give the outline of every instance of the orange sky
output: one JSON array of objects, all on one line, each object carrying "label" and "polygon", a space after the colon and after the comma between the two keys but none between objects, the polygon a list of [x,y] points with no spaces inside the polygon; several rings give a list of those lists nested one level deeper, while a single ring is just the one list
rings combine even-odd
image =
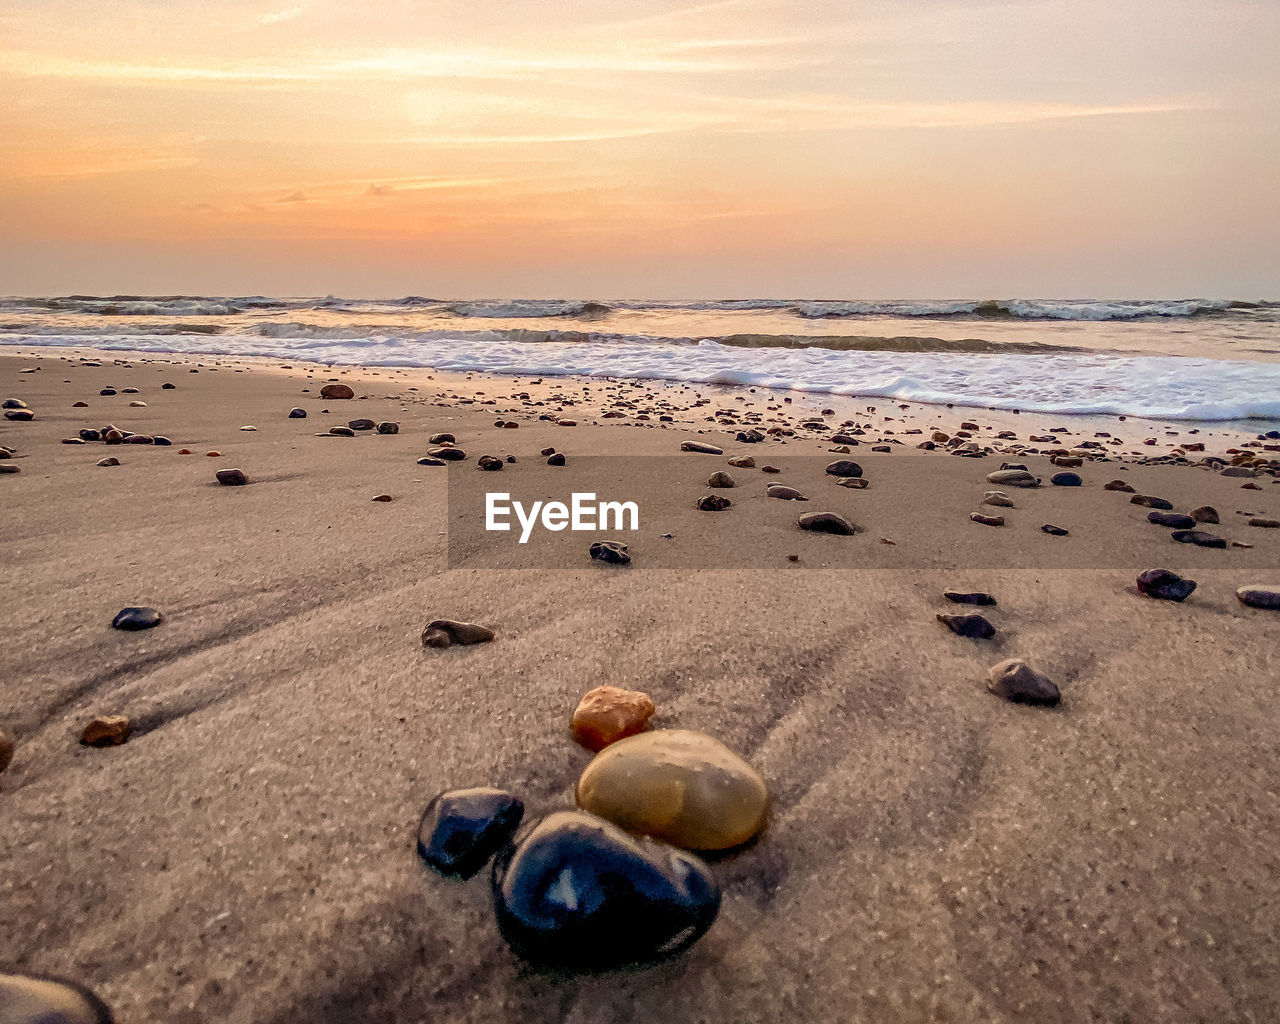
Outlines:
[{"label": "orange sky", "polygon": [[1280,4],[1272,0],[885,0],[826,3],[477,0],[394,0],[365,6],[328,0],[73,3],[66,0],[8,0],[0,14],[0,126],[7,148],[0,174],[0,293],[137,292],[486,296],[1072,296],[1280,296]]}]

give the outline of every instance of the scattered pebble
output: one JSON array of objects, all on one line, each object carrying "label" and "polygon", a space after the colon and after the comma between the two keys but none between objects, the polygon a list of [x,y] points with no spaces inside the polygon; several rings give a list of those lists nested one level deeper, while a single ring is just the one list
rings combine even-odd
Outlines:
[{"label": "scattered pebble", "polygon": [[737,468],[755,468],[756,464],[754,457],[747,455],[733,457],[728,460],[728,464],[732,467]]},{"label": "scattered pebble", "polygon": [[819,532],[840,535],[853,535],[859,532],[859,528],[842,516],[832,512],[809,513],[798,518],[798,524],[801,529],[813,532]]},{"label": "scattered pebble", "polygon": [[450,446],[443,446],[435,448],[429,449],[428,454],[432,457],[449,461],[464,461],[467,457],[467,453],[463,449]]},{"label": "scattered pebble", "polygon": [[131,606],[123,609],[114,616],[111,624],[113,628],[128,631],[137,631],[152,628],[160,624],[163,620],[163,614],[155,608],[142,606]]},{"label": "scattered pebble", "polygon": [[1250,526],[1269,529],[1275,529],[1280,528],[1280,520],[1261,517],[1254,517],[1247,520]]},{"label": "scattered pebble", "polygon": [[692,850],[724,850],[741,845],[764,828],[770,804],[764,780],[750,765],[713,736],[686,730],[657,730],[622,739],[606,747],[585,769],[576,787],[577,804],[584,810],[604,818],[633,833],[643,834]]},{"label": "scattered pebble", "polygon": [[1173,509],[1172,503],[1165,499],[1147,495],[1135,494],[1130,500],[1131,504],[1137,505],[1159,510],[1164,510],[1169,511]]},{"label": "scattered pebble", "polygon": [[1003,516],[993,516],[975,512],[970,514],[969,518],[973,522],[994,527],[1001,527],[1005,525],[1005,520]]},{"label": "scattered pebble", "polygon": [[589,553],[591,559],[604,562],[610,564],[625,565],[631,562],[627,544],[610,541],[597,541],[590,546]]},{"label": "scattered pebble", "polygon": [[321,398],[335,400],[354,399],[354,391],[350,386],[340,383],[334,383],[323,386],[320,391]]},{"label": "scattered pebble", "polygon": [[518,844],[503,851],[495,862],[492,884],[494,909],[500,933],[515,953],[538,966],[577,969],[615,968],[671,956],[696,942],[714,922],[720,906],[720,890],[711,871],[695,856],[662,843],[637,838],[592,815],[566,811],[555,813],[538,822]]},{"label": "scattered pebble", "polygon": [[1192,519],[1197,523],[1208,524],[1219,524],[1220,520],[1218,511],[1212,506],[1205,505],[1193,509],[1189,514]]},{"label": "scattered pebble", "polygon": [[97,462],[96,465],[100,467],[107,467],[118,466],[121,464],[119,459],[115,457],[105,457]]},{"label": "scattered pebble", "polygon": [[985,492],[984,496],[983,503],[992,506],[1014,508],[1014,502],[1005,492],[997,490]]},{"label": "scattered pebble", "polygon": [[731,504],[730,499],[721,495],[712,494],[701,497],[697,502],[696,506],[699,510],[716,512],[725,510],[729,508]]},{"label": "scattered pebble", "polygon": [[782,500],[803,501],[809,501],[808,497],[798,490],[794,488],[781,484],[775,483],[767,484],[766,491],[768,497]]},{"label": "scattered pebble", "polygon": [[384,493],[376,495],[372,498],[372,501],[385,503],[393,501],[393,496],[389,494]]},{"label": "scattered pebble", "polygon": [[1280,610],[1280,585],[1269,586],[1255,585],[1248,585],[1237,588],[1236,595],[1241,603],[1251,607],[1269,610]]},{"label": "scattered pebble", "polygon": [[1055,474],[1051,478],[1051,484],[1055,486],[1072,487],[1077,487],[1082,486],[1083,480],[1078,474],[1071,472],[1064,472]]},{"label": "scattered pebble", "polygon": [[714,488],[732,488],[736,486],[732,476],[722,470],[712,474],[707,482],[707,486]]},{"label": "scattered pebble", "polygon": [[562,453],[554,452],[547,457],[546,464],[549,466],[566,466],[566,456]]},{"label": "scattered pebble", "polygon": [[761,466],[761,472],[768,474],[778,474],[782,472],[780,468],[769,465]]},{"label": "scattered pebble", "polygon": [[399,433],[399,423],[391,421],[383,421],[376,424],[376,432],[380,435],[395,435]]},{"label": "scattered pebble", "polygon": [[988,483],[1026,488],[1037,487],[1040,483],[1040,479],[1024,469],[1018,469],[1014,468],[995,471],[987,474],[986,479]]},{"label": "scattered pebble", "polygon": [[116,715],[94,717],[83,729],[80,740],[81,745],[100,747],[123,745],[132,734],[132,726],[128,717]]},{"label": "scattered pebble", "polygon": [[226,469],[218,470],[215,475],[218,483],[227,486],[241,486],[247,484],[248,480],[246,474],[241,470],[237,468]]},{"label": "scattered pebble", "polygon": [[487,454],[479,457],[477,461],[477,469],[484,471],[501,471],[504,466],[503,460]]},{"label": "scattered pebble", "polygon": [[1228,548],[1228,541],[1223,538],[1204,531],[1194,530],[1174,531],[1171,536],[1174,541],[1212,548]]},{"label": "scattered pebble", "polygon": [[827,465],[825,469],[826,474],[838,477],[849,478],[857,478],[862,476],[862,466],[850,460],[837,460]]},{"label": "scattered pebble", "polygon": [[375,423],[372,419],[364,418],[359,418],[348,421],[347,426],[356,431],[375,430]]},{"label": "scattered pebble", "polygon": [[454,645],[467,645],[491,641],[496,637],[493,631],[481,625],[454,620],[439,619],[429,622],[422,632],[421,638],[424,646],[442,648]]},{"label": "scattered pebble", "polygon": [[505,846],[516,832],[524,811],[523,803],[511,793],[492,788],[478,787],[440,793],[429,802],[420,822],[417,837],[417,851],[430,868],[444,876],[465,879],[475,875]]},{"label": "scattered pebble", "polygon": [[299,419],[307,417],[307,411],[300,407],[295,407],[290,410],[288,414],[288,418],[295,418]]},{"label": "scattered pebble", "polygon": [[597,751],[619,740],[642,732],[656,709],[653,702],[647,693],[606,685],[602,685],[591,690],[582,698],[572,716],[571,727],[575,739],[590,750]]},{"label": "scattered pebble", "polygon": [[717,446],[702,442],[694,441],[686,441],[681,443],[680,450],[683,452],[698,453],[716,455],[723,455],[723,450]]},{"label": "scattered pebble", "polygon": [[6,420],[22,422],[28,422],[34,420],[35,416],[34,412],[28,409],[14,409],[5,411],[4,416]]},{"label": "scattered pebble", "polygon": [[1183,578],[1169,569],[1156,568],[1145,571],[1138,576],[1136,583],[1140,592],[1152,598],[1182,602],[1197,588],[1196,581]]},{"label": "scattered pebble", "polygon": [[416,460],[417,464],[422,466],[437,467],[442,467],[447,465],[446,460],[431,456],[426,456]]},{"label": "scattered pebble", "polygon": [[1015,658],[1000,662],[988,671],[988,689],[993,693],[1011,702],[1048,706],[1057,705],[1060,700],[1060,691],[1054,683],[1023,660]]},{"label": "scattered pebble", "polygon": [[[326,434],[329,436],[355,437],[355,430],[347,426],[337,425],[330,428]],[[321,436],[327,436],[322,434]]]},{"label": "scattered pebble", "polygon": [[1044,524],[1041,528],[1041,532],[1054,536],[1065,536],[1069,535],[1069,530],[1052,524]]},{"label": "scattered pebble", "polygon": [[945,625],[954,633],[960,636],[973,639],[988,639],[995,635],[996,629],[983,615],[975,613],[967,614],[957,614],[939,613],[936,617],[939,622]]},{"label": "scattered pebble", "polygon": [[845,477],[837,479],[837,485],[853,489],[865,489],[869,486],[869,482],[866,478],[858,477]]},{"label": "scattered pebble", "polygon": [[992,595],[981,592],[966,592],[947,589],[943,593],[944,598],[954,603],[967,604],[979,606],[993,606],[998,603]]},{"label": "scattered pebble", "polygon": [[147,403],[143,401],[139,400],[134,400],[129,403],[129,406],[135,408],[147,408]]},{"label": "scattered pebble", "polygon": [[1182,530],[1193,529],[1197,522],[1192,516],[1177,513],[1156,511],[1148,513],[1148,520],[1151,524]]},{"label": "scattered pebble", "polygon": [[446,432],[432,434],[428,439],[428,444],[435,445],[453,444],[457,442],[454,435]]}]

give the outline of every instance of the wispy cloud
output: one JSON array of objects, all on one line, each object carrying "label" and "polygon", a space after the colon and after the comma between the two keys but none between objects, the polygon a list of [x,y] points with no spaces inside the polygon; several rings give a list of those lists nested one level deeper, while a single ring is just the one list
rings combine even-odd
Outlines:
[{"label": "wispy cloud", "polygon": [[262,25],[271,25],[293,20],[304,14],[305,8],[300,5],[282,10],[264,13],[258,19],[258,23]]}]

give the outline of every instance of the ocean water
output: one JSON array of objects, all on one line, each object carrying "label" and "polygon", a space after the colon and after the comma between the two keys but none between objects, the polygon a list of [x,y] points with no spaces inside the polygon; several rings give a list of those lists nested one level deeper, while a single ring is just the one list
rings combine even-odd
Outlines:
[{"label": "ocean water", "polygon": [[771,299],[685,301],[568,299],[456,301],[420,297],[370,299],[183,296],[0,297],[0,345],[256,356],[354,366],[417,366],[512,375],[577,375],[761,386],[795,391],[1062,414],[1121,414],[1168,420],[1280,422],[1280,303],[1193,299],[1168,301],[1030,300],[855,301]]}]

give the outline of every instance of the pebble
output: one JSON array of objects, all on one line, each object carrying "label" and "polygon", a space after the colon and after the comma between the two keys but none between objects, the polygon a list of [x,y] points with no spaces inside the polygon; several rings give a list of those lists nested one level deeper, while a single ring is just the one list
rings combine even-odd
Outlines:
[{"label": "pebble", "polygon": [[702,442],[694,441],[685,441],[680,445],[680,450],[684,452],[697,453],[716,455],[723,455],[723,450],[716,446]]},{"label": "pebble", "polygon": [[86,443],[84,439],[78,437],[74,438],[63,438],[61,441],[62,444],[71,445],[82,445]]},{"label": "pebble", "polygon": [[444,876],[467,879],[478,873],[515,834],[524,812],[523,802],[510,793],[489,786],[441,792],[429,802],[420,821],[417,836],[417,852],[430,868]]},{"label": "pebble", "polygon": [[456,443],[456,439],[454,435],[450,433],[442,433],[432,434],[428,439],[428,444],[435,445],[452,444]]},{"label": "pebble", "polygon": [[1151,511],[1148,516],[1148,520],[1151,524],[1177,529],[1193,529],[1197,522],[1192,516],[1171,512]]},{"label": "pebble", "polygon": [[115,396],[118,392],[113,388],[108,387],[100,390],[100,396]]},{"label": "pebble", "polygon": [[1249,525],[1255,527],[1271,529],[1275,529],[1280,528],[1280,520],[1261,517],[1253,517],[1248,520]]},{"label": "pebble", "polygon": [[986,479],[988,483],[1027,488],[1036,487],[1040,485],[1040,479],[1024,469],[1003,469],[987,474]]},{"label": "pebble", "polygon": [[1003,516],[991,516],[976,512],[970,514],[969,518],[973,522],[994,527],[1001,527],[1005,525],[1005,520]]},{"label": "pebble", "polygon": [[101,440],[101,431],[94,429],[86,428],[79,431],[79,437],[86,441],[95,442]]},{"label": "pebble", "polygon": [[825,467],[826,474],[838,477],[851,478],[862,477],[862,467],[854,461],[841,459],[832,462]]},{"label": "pebble", "polygon": [[135,387],[126,387],[120,390],[122,394],[139,394],[140,390]]},{"label": "pebble", "polygon": [[130,434],[123,438],[123,443],[133,445],[154,444],[155,440],[152,436],[141,434]]},{"label": "pebble", "polygon": [[295,407],[290,410],[288,414],[288,418],[307,418],[307,411],[300,407]]},{"label": "pebble", "polygon": [[1271,586],[1253,585],[1248,585],[1237,588],[1236,595],[1241,603],[1251,607],[1269,610],[1280,610],[1280,585]]},{"label": "pebble", "polygon": [[88,408],[88,403],[81,401],[79,402],[73,403],[73,408]]},{"label": "pebble", "polygon": [[837,480],[837,485],[853,489],[865,489],[869,486],[869,482],[866,478],[858,477],[845,477]]},{"label": "pebble", "polygon": [[1083,480],[1078,474],[1071,472],[1064,472],[1055,474],[1051,478],[1051,484],[1056,486],[1073,487],[1077,487],[1082,486]]},{"label": "pebble", "polygon": [[735,440],[742,443],[759,443],[765,441],[765,435],[760,431],[754,428],[744,431],[740,431],[736,433]]},{"label": "pebble", "polygon": [[987,639],[995,635],[996,629],[983,615],[975,613],[969,614],[955,614],[939,613],[936,617],[938,621],[944,624],[954,633],[963,637],[975,639]]},{"label": "pebble", "polygon": [[748,763],[714,737],[688,730],[655,730],[617,741],[600,752],[585,769],[576,787],[577,802],[582,809],[605,818],[630,832],[643,834],[692,850],[724,850],[741,845],[764,829],[769,809],[768,793],[763,779]]},{"label": "pebble", "polygon": [[110,1024],[114,1019],[109,1008],[93,993],[84,987],[60,979],[5,973],[0,973],[0,1020],[7,1024]]},{"label": "pebble", "polygon": [[443,648],[453,645],[467,645],[491,641],[496,637],[493,631],[481,625],[454,620],[438,619],[428,623],[421,634],[423,646]]},{"label": "pebble", "polygon": [[732,488],[736,486],[735,482],[730,474],[722,471],[718,471],[710,476],[707,482],[707,486],[714,488]]},{"label": "pebble", "polygon": [[13,398],[9,398],[0,403],[0,407],[6,410],[11,409],[24,409],[29,407],[24,400]]},{"label": "pebble", "polygon": [[375,426],[373,419],[363,418],[358,418],[348,421],[347,426],[356,431],[374,430]]},{"label": "pebble", "polygon": [[772,483],[767,485],[766,492],[768,497],[782,500],[805,501],[809,501],[808,497],[798,490],[782,484]]},{"label": "pebble", "polygon": [[1164,510],[1168,511],[1173,509],[1172,503],[1165,499],[1147,495],[1135,494],[1130,500],[1131,504],[1137,505],[1159,510]]},{"label": "pebble", "polygon": [[337,425],[330,428],[326,434],[320,434],[316,436],[331,436],[354,437],[355,433],[354,429],[346,426]]},{"label": "pebble", "polygon": [[1205,505],[1194,509],[1188,514],[1196,523],[1213,524],[1219,524],[1220,520],[1218,511],[1212,506]]},{"label": "pebble", "polygon": [[5,464],[0,465],[0,474],[17,474],[21,472],[21,468],[19,466],[5,463]]},{"label": "pebble", "polygon": [[606,685],[593,688],[583,697],[572,715],[571,728],[575,739],[590,750],[597,751],[619,740],[643,731],[656,709],[652,700],[647,693]]},{"label": "pebble", "polygon": [[354,391],[350,386],[340,383],[334,383],[323,386],[320,391],[321,398],[335,400],[350,399],[354,399]]},{"label": "pebble", "polygon": [[155,435],[152,440],[152,444],[159,446],[172,446],[172,441],[167,437],[159,435]]},{"label": "pebble", "polygon": [[1228,548],[1227,540],[1207,532],[1196,530],[1181,530],[1170,534],[1173,540],[1182,543],[1187,543],[1199,546],[1213,548]]},{"label": "pebble", "polygon": [[756,463],[753,457],[748,455],[736,456],[729,459],[728,464],[735,468],[755,468]]},{"label": "pebble", "polygon": [[30,409],[14,409],[5,411],[4,416],[6,420],[24,422],[34,421],[35,415]]},{"label": "pebble", "polygon": [[176,390],[176,385],[167,382],[162,384],[162,390]]},{"label": "pebble", "polygon": [[129,406],[135,408],[146,408],[148,404],[143,401],[139,400],[134,400],[129,403]]},{"label": "pebble", "polygon": [[375,502],[379,502],[384,503],[393,501],[393,496],[389,494],[383,493],[374,496],[371,500]]},{"label": "pebble", "polygon": [[428,454],[432,457],[449,461],[464,461],[467,457],[465,450],[456,447],[446,446],[429,449]]},{"label": "pebble", "polygon": [[218,451],[208,451],[205,453],[206,457],[221,457],[221,453]]},{"label": "pebble", "polygon": [[118,466],[121,464],[119,459],[115,457],[105,457],[97,462],[96,465],[100,467],[107,467]]},{"label": "pebble", "polygon": [[1238,478],[1247,477],[1252,477],[1256,475],[1256,470],[1251,467],[1245,466],[1227,466],[1221,470],[1221,476],[1226,477],[1234,477]]},{"label": "pebble", "polygon": [[484,471],[499,471],[503,469],[504,463],[501,459],[486,454],[479,457],[477,461],[477,469]]},{"label": "pebble", "polygon": [[377,422],[376,428],[376,432],[381,435],[395,435],[399,433],[399,426],[398,422],[390,421]]},{"label": "pebble", "polygon": [[547,456],[546,464],[549,466],[566,466],[566,456],[562,453],[554,452]]},{"label": "pebble", "polygon": [[155,608],[132,606],[124,608],[116,614],[111,623],[113,628],[128,631],[138,631],[155,627],[163,621],[163,614]]},{"label": "pebble", "polygon": [[1054,683],[1023,660],[1015,658],[1000,662],[988,671],[988,690],[1010,702],[1049,706],[1056,705],[1060,699],[1060,691]]},{"label": "pebble", "polygon": [[835,513],[828,512],[805,514],[798,519],[799,528],[807,531],[841,535],[852,535],[859,532],[859,528],[845,518]]},{"label": "pebble", "polygon": [[214,474],[218,483],[227,486],[241,486],[247,484],[248,480],[246,474],[241,470],[237,468],[231,468],[219,470]]},{"label": "pebble", "polygon": [[997,490],[985,492],[983,503],[989,505],[1000,507],[1014,508],[1014,502],[1005,492]]},{"label": "pebble", "polygon": [[597,541],[590,546],[589,553],[591,559],[604,562],[610,564],[625,565],[631,562],[627,544],[610,541]]},{"label": "pebble", "polygon": [[1156,568],[1145,571],[1138,576],[1136,583],[1140,592],[1152,598],[1182,602],[1196,589],[1196,581],[1183,578],[1169,569]]},{"label": "pebble", "polygon": [[4,731],[0,729],[0,774],[5,771],[12,761],[15,750],[15,745]]},{"label": "pebble", "polygon": [[768,465],[761,467],[761,472],[769,474],[778,474],[782,472],[780,468]]},{"label": "pebble", "polygon": [[573,427],[577,426],[577,421],[573,419],[557,419],[557,425],[563,427]]},{"label": "pebble", "polygon": [[436,467],[442,467],[448,465],[444,459],[428,456],[417,459],[417,465]]},{"label": "pebble", "polygon": [[1104,490],[1130,493],[1134,493],[1135,488],[1123,480],[1113,480],[1104,485]]},{"label": "pebble", "polygon": [[697,857],[659,842],[633,837],[606,821],[581,812],[563,811],[545,817],[516,845],[503,851],[495,862],[492,880],[493,903],[500,934],[516,954],[537,966],[576,969],[607,969],[669,957],[689,947],[707,931],[719,912],[721,894],[713,874]]},{"label": "pebble", "polygon": [[1041,528],[1041,532],[1054,536],[1065,536],[1069,535],[1069,530],[1052,524],[1044,524]]},{"label": "pebble", "polygon": [[993,606],[998,603],[992,595],[981,592],[966,592],[946,589],[943,593],[944,598],[954,603],[967,604],[979,606]]},{"label": "pebble", "polygon": [[128,717],[116,715],[94,717],[83,729],[80,740],[81,745],[103,747],[121,745],[127,741],[132,732],[132,726]]},{"label": "pebble", "polygon": [[703,496],[698,500],[696,506],[699,510],[716,512],[725,510],[729,508],[731,504],[730,499],[721,495],[712,494]]}]

